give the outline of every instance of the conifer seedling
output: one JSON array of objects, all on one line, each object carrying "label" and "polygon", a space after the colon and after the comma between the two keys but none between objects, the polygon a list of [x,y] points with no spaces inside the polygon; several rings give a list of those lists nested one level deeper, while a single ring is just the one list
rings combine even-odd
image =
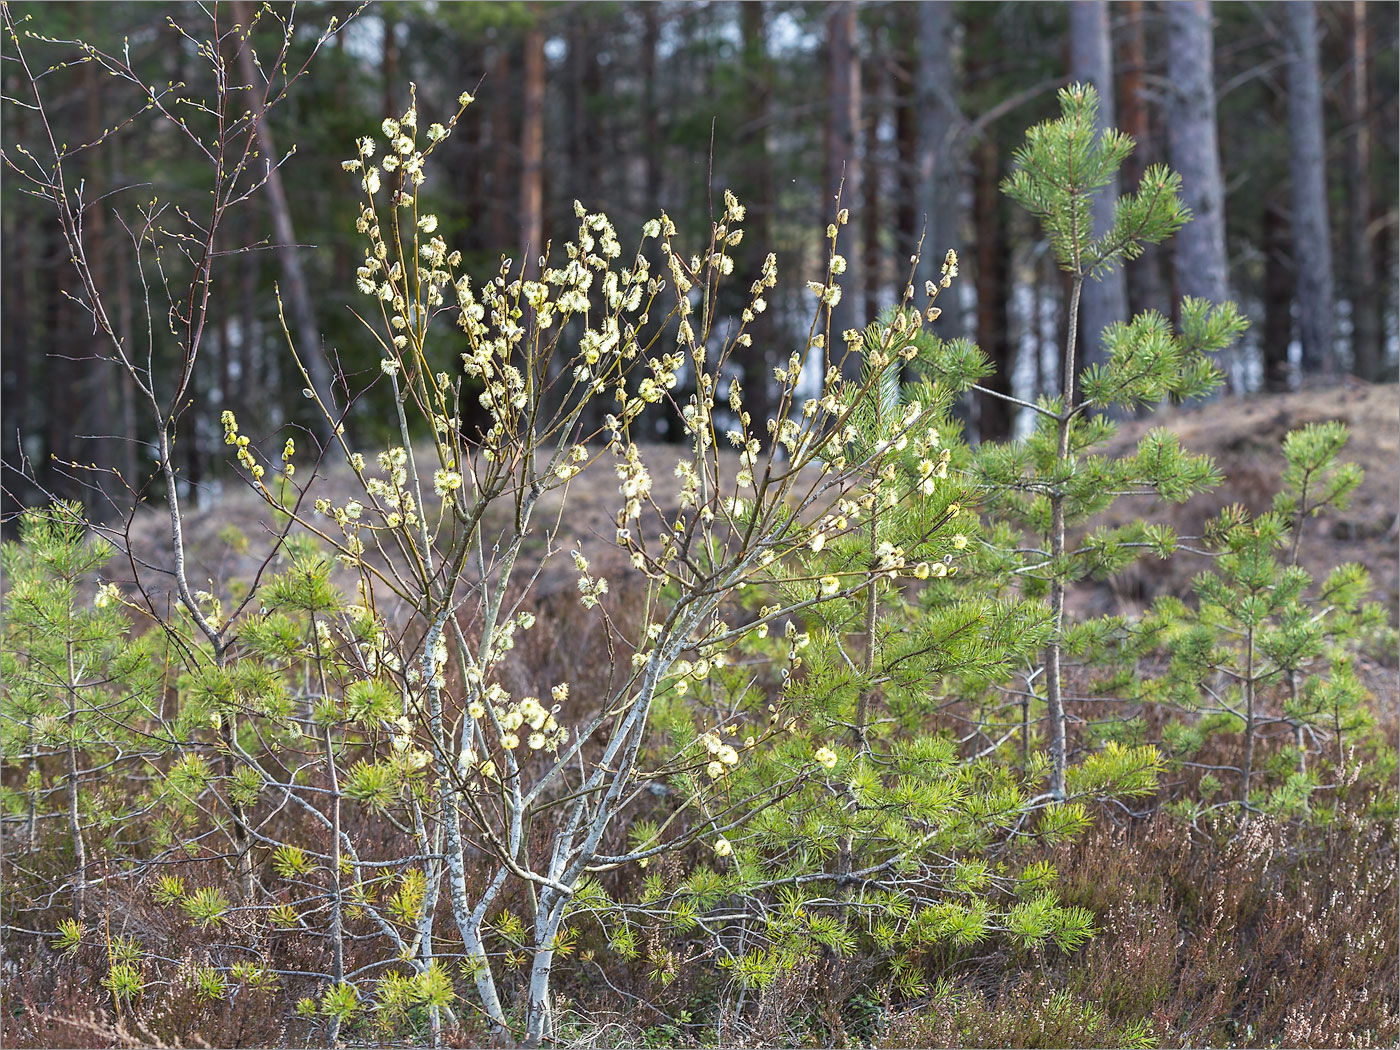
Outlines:
[{"label": "conifer seedling", "polygon": [[1190,218],[1178,195],[1180,178],[1161,164],[1148,168],[1136,190],[1118,199],[1109,229],[1093,229],[1091,202],[1109,183],[1133,148],[1133,139],[1114,130],[1097,132],[1098,96],[1091,86],[1077,84],[1060,91],[1061,117],[1030,128],[1002,190],[1037,217],[1058,265],[1069,275],[1068,326],[1058,396],[1030,402],[991,390],[978,383],[994,371],[985,354],[967,340],[937,341],[920,356],[926,368],[959,390],[1009,399],[1035,416],[1031,434],[1023,440],[979,445],[965,467],[991,523],[986,540],[978,545],[973,570],[1048,602],[1052,625],[1039,667],[1026,678],[1042,685],[1047,710],[1050,763],[1049,795],[1066,797],[1068,758],[1064,681],[1066,659],[1095,648],[1111,621],[1072,623],[1065,616],[1066,588],[1087,577],[1113,575],[1144,553],[1168,558],[1179,545],[1170,527],[1140,521],[1076,538],[1075,531],[1125,495],[1150,493],[1177,503],[1221,480],[1209,458],[1185,453],[1173,435],[1157,428],[1145,434],[1133,456],[1108,458],[1102,450],[1117,428],[1109,412],[1204,396],[1222,382],[1212,357],[1231,345],[1247,324],[1234,305],[1184,298],[1176,325],[1154,310],[1110,326],[1101,334],[1106,361],[1080,370],[1085,333],[1080,331],[1078,305],[1085,282],[1140,256],[1145,246],[1166,240]]}]

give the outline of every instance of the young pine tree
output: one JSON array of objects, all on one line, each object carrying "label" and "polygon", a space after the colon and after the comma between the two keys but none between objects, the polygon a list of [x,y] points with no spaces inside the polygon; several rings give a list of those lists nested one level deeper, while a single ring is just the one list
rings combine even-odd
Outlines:
[{"label": "young pine tree", "polygon": [[[1143,639],[1164,639],[1170,672],[1156,683],[1145,675],[1144,697],[1167,699],[1201,716],[1192,723],[1169,727],[1168,742],[1185,757],[1211,732],[1239,728],[1241,734],[1236,801],[1248,811],[1265,809],[1285,815],[1308,807],[1308,798],[1321,782],[1306,760],[1311,752],[1329,759],[1339,778],[1347,758],[1346,736],[1368,726],[1367,693],[1354,672],[1353,661],[1359,645],[1381,638],[1389,630],[1384,608],[1364,600],[1371,589],[1369,574],[1358,564],[1339,565],[1319,585],[1297,562],[1306,520],[1327,508],[1343,508],[1362,477],[1355,464],[1337,462],[1348,433],[1341,423],[1308,425],[1287,435],[1282,449],[1287,462],[1282,487],[1270,511],[1253,517],[1237,506],[1228,508],[1207,528],[1206,540],[1215,564],[1194,582],[1198,603],[1194,610],[1173,599],[1161,599],[1138,629]],[[1279,727],[1293,738],[1293,771],[1271,792],[1256,791],[1260,741]]]},{"label": "young pine tree", "polygon": [[106,794],[95,798],[99,783],[113,780],[120,768],[138,766],[153,739],[138,730],[160,688],[160,672],[147,639],[132,639],[118,588],[102,583],[91,600],[84,592],[89,579],[115,553],[109,545],[91,536],[76,505],[58,504],[47,510],[30,510],[21,518],[20,541],[3,546],[3,569],[9,585],[4,604],[4,642],[0,649],[0,710],[5,726],[4,764],[23,768],[23,793],[5,791],[5,819],[22,821],[31,850],[37,847],[41,820],[60,819],[72,844],[71,895],[74,919],[81,924],[89,912],[88,893],[95,846],[110,846],[113,854],[126,851],[113,836],[121,836],[126,810],[140,810],[141,800]]},{"label": "young pine tree", "polygon": [[[963,952],[1000,936],[1020,948],[1076,947],[1093,931],[1089,913],[1059,903],[1052,866],[1024,861],[1025,846],[1072,836],[1090,823],[1085,801],[1100,794],[1128,797],[1153,791],[1161,760],[1155,748],[1108,748],[1072,769],[1066,802],[1039,793],[1047,765],[1039,759],[1022,768],[1004,760],[1007,733],[982,716],[1005,681],[1039,653],[1051,635],[1053,619],[1045,602],[991,593],[984,580],[961,572],[982,542],[975,481],[965,469],[969,453],[950,414],[954,389],[927,377],[901,384],[900,374],[916,356],[939,349],[923,329],[932,307],[919,313],[907,303],[862,333],[863,372],[845,391],[851,410],[835,465],[885,459],[883,488],[872,496],[844,499],[810,523],[800,568],[746,598],[760,626],[730,666],[712,671],[697,690],[668,693],[657,720],[671,739],[705,745],[696,769],[675,784],[680,795],[699,793],[716,819],[743,798],[774,798],[753,824],[718,841],[715,861],[677,877],[650,875],[643,909],[701,937],[742,989],[760,988],[816,953],[874,952],[904,996],[927,992],[925,958],[932,952]],[[776,739],[704,731],[696,719],[716,710],[728,726],[778,726]],[[659,823],[639,821],[630,830],[644,842],[660,835]],[[950,252],[940,285],[957,272]]]},{"label": "young pine tree", "polygon": [[[1178,326],[1154,310],[1110,326],[1101,334],[1106,361],[1080,370],[1079,300],[1086,281],[1138,257],[1144,246],[1164,241],[1190,218],[1178,195],[1180,178],[1160,164],[1146,170],[1137,189],[1117,200],[1109,229],[1094,230],[1092,200],[1110,181],[1134,146],[1132,139],[1114,130],[1097,134],[1097,93],[1088,85],[1074,85],[1060,91],[1061,117],[1030,129],[1003,190],[1037,217],[1056,262],[1070,276],[1069,321],[1058,396],[1031,402],[1010,398],[1035,417],[1027,439],[977,447],[966,469],[981,493],[981,506],[993,523],[986,541],[977,545],[971,569],[1048,602],[1052,623],[1040,665],[1027,679],[1043,683],[1051,761],[1049,794],[1065,797],[1069,750],[1066,738],[1065,671],[1067,657],[1092,650],[1112,624],[1108,621],[1069,623],[1064,612],[1067,588],[1080,579],[1114,574],[1145,552],[1167,558],[1179,542],[1170,527],[1141,522],[1076,538],[1075,530],[1111,506],[1120,496],[1147,492],[1177,502],[1218,483],[1219,477],[1208,457],[1185,454],[1175,437],[1160,429],[1145,434],[1134,456],[1108,458],[1101,450],[1117,429],[1108,412],[1209,394],[1222,380],[1211,358],[1236,340],[1246,323],[1232,303],[1214,305],[1190,297],[1182,301]],[[924,358],[940,381],[995,397],[1009,397],[978,384],[993,371],[985,355],[966,340],[940,343]]]}]

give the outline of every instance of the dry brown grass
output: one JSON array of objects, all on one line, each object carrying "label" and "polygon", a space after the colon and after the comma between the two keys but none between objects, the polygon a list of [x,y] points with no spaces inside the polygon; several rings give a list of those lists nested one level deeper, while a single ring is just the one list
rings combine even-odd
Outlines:
[{"label": "dry brown grass", "polygon": [[[1394,608],[1400,600],[1400,560],[1397,555],[1400,502],[1400,386],[1350,383],[1333,388],[1229,399],[1155,412],[1148,418],[1125,422],[1105,453],[1109,457],[1130,454],[1147,429],[1163,427],[1180,437],[1183,449],[1212,456],[1227,480],[1218,489],[1177,505],[1145,497],[1123,498],[1093,526],[1114,526],[1140,519],[1171,524],[1181,535],[1200,536],[1204,523],[1229,504],[1240,503],[1254,514],[1269,509],[1283,469],[1282,442],[1287,432],[1310,423],[1341,421],[1351,428],[1351,438],[1341,457],[1362,466],[1366,476],[1346,512],[1326,512],[1309,521],[1300,564],[1318,579],[1337,565],[1355,560],[1372,572],[1374,598]],[[1072,613],[1136,613],[1161,593],[1187,594],[1191,578],[1205,567],[1199,559],[1181,555],[1167,562],[1143,559],[1114,581],[1082,584],[1070,597]]]}]

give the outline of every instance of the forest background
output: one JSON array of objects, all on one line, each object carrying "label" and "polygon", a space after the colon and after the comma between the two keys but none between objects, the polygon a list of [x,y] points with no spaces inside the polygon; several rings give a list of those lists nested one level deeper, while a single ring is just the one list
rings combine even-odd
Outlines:
[{"label": "forest background", "polygon": [[[1154,162],[1180,171],[1195,221],[1140,262],[1086,288],[1085,332],[1192,294],[1218,302],[1234,297],[1253,324],[1227,366],[1227,391],[1280,391],[1325,378],[1394,379],[1396,355],[1397,5],[1392,3],[583,3],[375,4],[330,40],[288,102],[269,113],[263,153],[288,152],[271,186],[240,214],[237,242],[264,246],[232,260],[210,314],[214,351],[199,360],[177,446],[196,503],[209,505],[227,475],[218,413],[260,406],[262,437],[312,418],[286,363],[272,286],[278,284],[298,338],[356,374],[375,364],[349,310],[354,294],[353,200],[336,191],[345,143],[405,107],[411,81],[425,117],[439,120],[467,87],[479,96],[467,125],[443,147],[432,201],[446,236],[476,272],[564,239],[578,198],[632,229],[664,206],[680,223],[702,228],[719,187],[731,187],[750,209],[752,254],[775,250],[807,279],[824,265],[820,232],[839,184],[849,210],[847,294],[833,328],[870,320],[897,300],[920,235],[928,246],[918,284],[948,247],[960,251],[969,277],[945,303],[940,335],[970,335],[997,366],[992,388],[1030,400],[1056,387],[1068,287],[1033,224],[996,190],[1026,127],[1056,113],[1055,90],[1073,79],[1095,84],[1105,99],[1102,119],[1138,140],[1122,174],[1129,186]],[[109,467],[138,476],[140,415],[133,384],[100,355],[102,339],[68,302],[76,281],[56,229],[13,178],[3,184],[3,512],[51,496],[82,499],[90,516],[125,507]],[[119,332],[129,336],[143,324],[139,278],[113,208],[151,196],[188,202],[199,173],[166,128],[139,122],[71,162],[91,202],[83,237]],[[170,4],[11,5],[48,35],[115,47],[126,40],[133,65],[168,81],[198,80],[198,55],[165,44]],[[90,63],[47,75],[49,116],[63,142],[91,141],[129,115]],[[804,319],[796,283],[759,320],[748,372],[767,376]],[[1018,422],[1009,402],[969,394],[963,409],[973,439],[1010,436]],[[306,27],[356,10],[348,2],[299,5]],[[23,108],[8,107],[6,138],[24,142],[37,130]],[[354,407],[356,421],[387,420],[385,402],[370,395]],[[6,63],[4,93],[19,98],[18,69]],[[658,419],[656,438],[675,440],[680,428]],[[753,385],[758,412],[772,383]],[[239,20],[237,5],[222,5],[220,18]]]}]

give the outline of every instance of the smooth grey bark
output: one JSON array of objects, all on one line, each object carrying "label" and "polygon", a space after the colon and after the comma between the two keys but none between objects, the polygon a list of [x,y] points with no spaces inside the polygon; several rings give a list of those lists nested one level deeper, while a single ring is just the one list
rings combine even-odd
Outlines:
[{"label": "smooth grey bark", "polygon": [[1379,318],[1371,303],[1376,294],[1376,276],[1368,228],[1372,202],[1369,174],[1372,151],[1372,132],[1370,115],[1367,10],[1364,0],[1352,0],[1350,25],[1352,62],[1349,97],[1349,115],[1353,129],[1348,145],[1348,208],[1346,234],[1348,257],[1348,296],[1351,301],[1351,371],[1358,378],[1373,382],[1378,380],[1383,349]]},{"label": "smooth grey bark", "polygon": [[[941,266],[949,248],[961,252],[959,197],[964,177],[965,160],[960,130],[963,122],[956,100],[954,39],[956,27],[953,4],[947,0],[934,0],[918,5],[918,62],[914,73],[917,111],[918,205],[925,228],[922,254],[917,272],[916,287],[921,293],[926,281],[938,279]],[[941,337],[951,339],[966,333],[956,285],[938,299],[943,312],[935,329]]]},{"label": "smooth grey bark", "polygon": [[[1099,93],[1098,127],[1100,132],[1116,127],[1108,5],[1106,0],[1075,0],[1070,6],[1071,76],[1074,81],[1092,84]],[[1108,325],[1126,318],[1126,296],[1124,275],[1121,266],[1085,281],[1080,308],[1080,329],[1082,336],[1079,358],[1081,368],[1107,360],[1101,346],[1101,334]],[[1119,182],[1117,176],[1094,197],[1092,212],[1095,236],[1111,228],[1115,203],[1119,195]]]},{"label": "smooth grey bark", "polygon": [[1163,6],[1167,21],[1168,111],[1167,116],[1169,165],[1183,177],[1182,199],[1194,217],[1174,238],[1174,268],[1178,293],[1221,303],[1228,298],[1228,278],[1224,226],[1224,197],[1217,135],[1211,11],[1209,0],[1181,0]]},{"label": "smooth grey bark", "polygon": [[538,260],[544,249],[543,183],[543,147],[545,72],[545,33],[536,21],[527,30],[524,47],[524,64],[522,100],[519,246],[524,276],[533,277],[539,273]]},{"label": "smooth grey bark", "polygon": [[[831,5],[827,16],[827,36],[830,109],[827,126],[826,149],[827,155],[825,221],[829,221],[837,192],[841,197],[841,207],[850,211],[853,220],[840,233],[837,250],[848,259],[846,272],[839,280],[843,290],[841,300],[831,311],[828,353],[833,361],[839,361],[845,353],[844,331],[864,326],[857,307],[862,286],[858,271],[860,245],[858,209],[862,199],[862,170],[857,145],[861,116],[861,67],[855,2],[841,0]],[[847,374],[858,378],[861,360],[859,354],[850,354],[846,361]]]},{"label": "smooth grey bark", "polygon": [[1298,0],[1283,6],[1290,57],[1288,77],[1288,111],[1290,132],[1296,305],[1301,356],[1300,365],[1304,374],[1331,371],[1334,324],[1334,285],[1327,200],[1326,161],[1318,54],[1318,32],[1315,6],[1312,0]]}]

